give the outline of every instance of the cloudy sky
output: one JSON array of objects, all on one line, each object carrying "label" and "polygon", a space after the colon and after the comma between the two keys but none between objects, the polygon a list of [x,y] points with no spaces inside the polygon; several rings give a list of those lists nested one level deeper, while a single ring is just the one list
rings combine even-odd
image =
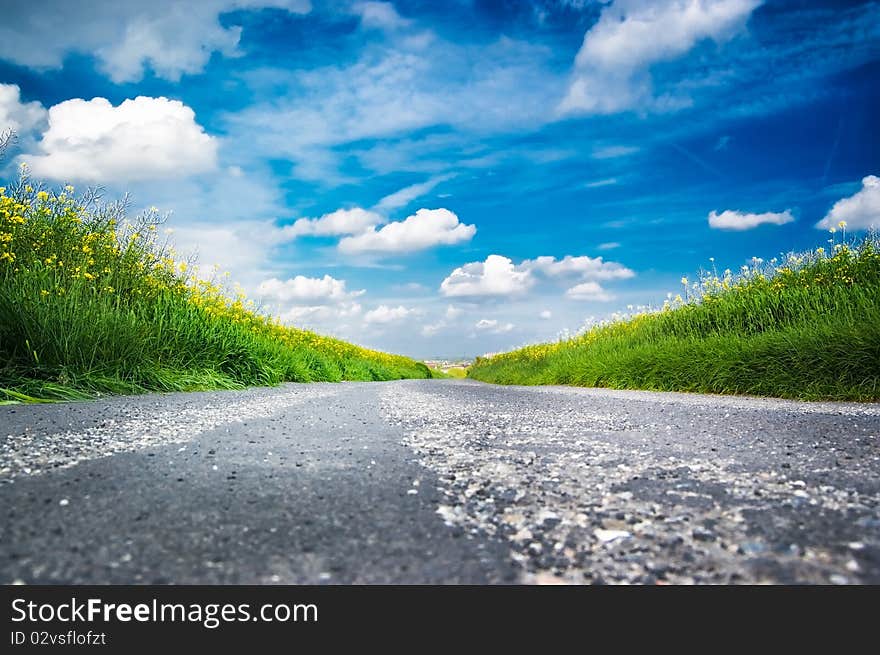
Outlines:
[{"label": "cloudy sky", "polygon": [[845,219],[851,232],[880,224],[880,5],[876,2],[723,0],[581,0],[394,2],[279,0],[4,0],[0,30],[0,128],[13,127],[20,136],[0,175],[8,180],[23,161],[37,178],[133,194],[135,208],[158,206],[180,251],[197,251],[203,271],[217,263],[267,308],[290,322],[376,347],[421,357],[475,355],[551,338],[631,306],[662,303],[668,292],[679,292],[681,276],[711,265],[737,268],[749,259],[826,243],[827,227]]}]

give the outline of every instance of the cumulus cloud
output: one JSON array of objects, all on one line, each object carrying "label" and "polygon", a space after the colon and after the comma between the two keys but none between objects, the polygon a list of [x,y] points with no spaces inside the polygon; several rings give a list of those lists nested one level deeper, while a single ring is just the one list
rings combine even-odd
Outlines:
[{"label": "cumulus cloud", "polygon": [[176,100],[141,96],[114,106],[105,98],[67,100],[50,108],[48,114],[48,128],[37,145],[37,153],[21,157],[37,175],[58,180],[97,182],[126,181],[176,177],[212,170],[217,166],[217,140],[206,133],[196,121],[193,109]]},{"label": "cumulus cloud", "polygon": [[176,82],[182,75],[201,72],[215,51],[227,56],[237,56],[242,27],[235,25],[222,25],[220,14],[241,9],[277,8],[296,13],[306,13],[311,9],[309,0],[202,0],[184,3],[174,0],[90,0],[86,6],[67,0],[44,0],[38,3],[14,0],[3,4],[3,20],[0,24],[0,58],[25,66],[40,69],[61,68],[68,53],[78,53],[95,56],[99,68],[116,83],[139,81],[148,68],[158,76]]},{"label": "cumulus cloud", "polygon": [[[761,0],[617,0],[603,9],[599,19],[587,32],[575,60],[574,71],[568,91],[559,108],[562,113],[585,113],[606,114],[652,104],[649,70],[652,64],[677,58],[706,38],[722,44],[742,29],[752,11],[761,4]],[[686,99],[664,98],[652,103],[673,107],[687,103]]]},{"label": "cumulus cloud", "polygon": [[477,330],[486,331],[496,334],[506,333],[514,329],[514,324],[510,323],[499,323],[499,321],[495,319],[481,319],[474,326]]},{"label": "cumulus cloud", "polygon": [[612,300],[613,296],[608,293],[602,288],[600,284],[594,281],[587,281],[574,286],[570,288],[566,291],[566,296],[572,299],[578,300],[601,301],[603,302]]},{"label": "cumulus cloud", "polygon": [[[635,276],[634,271],[616,262],[605,262],[602,257],[574,256],[568,255],[560,259],[550,256],[541,256],[523,261],[517,265],[509,258],[498,255],[491,255],[483,262],[473,262],[455,269],[441,284],[440,289],[443,296],[476,297],[505,296],[522,293],[530,289],[535,283],[538,275],[548,278],[579,278],[586,281],[605,280],[624,280]],[[592,287],[579,285],[570,297],[586,294]]]},{"label": "cumulus cloud", "polygon": [[350,292],[346,290],[346,282],[326,274],[321,278],[311,278],[300,275],[283,281],[277,278],[271,278],[263,281],[258,288],[258,293],[269,299],[285,302],[295,302],[299,303],[316,301],[335,302],[347,300],[361,295],[366,292],[362,290]]},{"label": "cumulus cloud", "polygon": [[602,256],[594,258],[583,256],[574,257],[569,255],[559,260],[550,256],[543,256],[530,260],[525,260],[521,265],[522,269],[539,271],[548,276],[554,277],[566,275],[574,275],[584,278],[600,280],[629,279],[636,275],[632,270],[616,262],[604,262]]},{"label": "cumulus cloud", "polygon": [[473,262],[457,268],[441,282],[440,291],[444,296],[455,297],[504,296],[521,293],[529,289],[534,281],[530,271],[518,269],[509,258],[494,254],[488,256],[484,262]]},{"label": "cumulus cloud", "polygon": [[710,228],[735,231],[742,231],[752,229],[762,224],[783,225],[795,221],[790,209],[782,212],[748,213],[732,210],[726,210],[720,213],[713,211],[707,216]]},{"label": "cumulus cloud", "polygon": [[364,316],[364,322],[368,324],[386,324],[400,321],[417,313],[415,310],[402,306],[392,307],[385,305],[380,306],[367,312]]},{"label": "cumulus cloud", "polygon": [[350,254],[370,252],[383,253],[397,253],[412,252],[440,245],[450,245],[470,240],[476,232],[476,226],[459,223],[458,217],[452,212],[443,208],[431,210],[427,209],[420,209],[414,214],[402,221],[389,223],[380,229],[372,227],[359,234],[342,238],[338,247],[341,252]]},{"label": "cumulus cloud", "polygon": [[40,102],[22,102],[19,86],[12,84],[0,84],[0,133],[10,128],[20,135],[25,135],[45,120],[46,111]]},{"label": "cumulus cloud", "polygon": [[552,318],[552,312],[548,310],[544,310],[540,312],[539,316],[541,319],[548,320]]},{"label": "cumulus cloud", "polygon": [[292,225],[285,228],[285,233],[292,237],[303,236],[335,236],[354,235],[365,231],[372,227],[385,222],[384,218],[377,213],[359,208],[341,209],[324,215],[319,218],[300,218]]},{"label": "cumulus cloud", "polygon": [[871,228],[880,228],[880,177],[869,175],[862,179],[862,189],[853,195],[837,201],[825,217],[815,225],[818,228],[828,229],[837,226],[842,221],[846,222],[848,230],[863,230]]}]

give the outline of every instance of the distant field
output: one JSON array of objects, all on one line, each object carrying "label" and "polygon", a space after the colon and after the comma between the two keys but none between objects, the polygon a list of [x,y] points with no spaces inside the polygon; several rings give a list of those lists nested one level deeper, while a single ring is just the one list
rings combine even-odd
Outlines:
[{"label": "distant field", "polygon": [[369,350],[332,338],[285,326],[255,311],[251,303],[217,283],[198,279],[156,239],[157,216],[147,214],[133,224],[125,224],[122,204],[104,204],[94,197],[75,197],[73,187],[50,193],[24,179],[0,190],[0,400],[75,398],[104,393],[227,388],[295,381],[381,380],[431,377],[426,365],[408,358]]},{"label": "distant field", "polygon": [[880,400],[880,239],[874,234],[854,243],[839,243],[809,252],[789,255],[766,265],[747,268],[735,276],[730,272],[708,274],[693,283],[683,279],[687,294],[668,303],[661,309],[596,327],[571,340],[530,346],[488,358],[478,358],[468,373],[473,379],[502,384],[559,384],[617,388],[761,395],[802,399]]},{"label": "distant field", "polygon": [[457,367],[437,368],[430,368],[432,377],[440,379],[465,379],[467,376],[467,368],[456,366]]}]

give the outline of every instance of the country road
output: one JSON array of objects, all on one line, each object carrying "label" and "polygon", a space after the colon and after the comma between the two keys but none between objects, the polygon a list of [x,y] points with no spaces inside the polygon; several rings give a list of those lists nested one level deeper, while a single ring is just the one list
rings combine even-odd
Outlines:
[{"label": "country road", "polygon": [[298,385],[241,391],[120,397],[85,403],[0,406],[0,583],[618,583],[880,583],[880,405],[815,403],[679,394],[559,388],[502,387],[452,380]]}]

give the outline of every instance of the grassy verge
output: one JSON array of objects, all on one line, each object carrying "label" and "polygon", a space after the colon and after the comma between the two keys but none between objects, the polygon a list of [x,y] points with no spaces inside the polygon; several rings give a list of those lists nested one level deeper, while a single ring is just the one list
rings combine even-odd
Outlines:
[{"label": "grassy verge", "polygon": [[486,358],[479,358],[468,372],[471,378],[502,384],[557,384],[618,388],[760,395],[800,399],[880,400],[880,240],[872,234],[857,243],[835,245],[827,252],[821,248],[809,253],[791,254],[781,261],[746,269],[738,276],[708,274],[692,285],[683,279],[689,296],[669,302],[662,308],[596,327],[570,340],[532,346]]},{"label": "grassy verge", "polygon": [[0,400],[72,399],[107,393],[233,388],[293,381],[383,380],[431,376],[426,366],[409,358],[373,351],[307,331],[286,327],[256,311],[242,295],[232,296],[218,284],[189,276],[186,262],[177,262],[156,237],[158,217],[148,212],[133,224],[124,223],[124,204],[104,204],[96,196],[75,197],[70,186],[58,194],[35,188],[25,178],[10,188],[0,187]]}]

